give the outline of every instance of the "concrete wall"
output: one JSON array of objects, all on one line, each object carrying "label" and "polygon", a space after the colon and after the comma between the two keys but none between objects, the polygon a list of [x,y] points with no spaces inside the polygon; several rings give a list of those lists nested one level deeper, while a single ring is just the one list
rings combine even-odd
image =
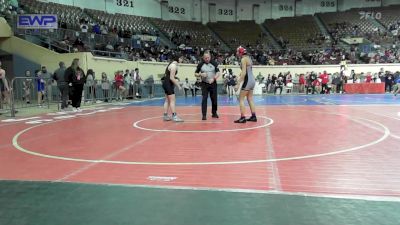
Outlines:
[{"label": "concrete wall", "polygon": [[[0,40],[0,49],[13,55],[17,55],[22,57],[34,63],[41,65],[46,65],[51,72],[57,68],[60,61],[64,61],[68,66],[74,58],[79,58],[81,62],[85,62],[87,53],[78,53],[60,54],[49,50],[40,46],[33,44],[29,42],[13,36],[13,37]],[[25,65],[19,65],[22,67]],[[86,67],[83,68],[86,69]]]},{"label": "concrete wall", "polygon": [[382,6],[394,5],[398,5],[400,3],[399,0],[382,0]]},{"label": "concrete wall", "polygon": [[16,77],[24,77],[25,75],[25,71],[28,70],[32,73],[30,74],[33,75],[35,70],[40,69],[41,65],[39,64],[26,59],[23,56],[14,54],[12,58],[13,64],[13,75]]},{"label": "concrete wall", "polygon": [[91,54],[89,53],[87,54],[86,55],[86,68],[94,70],[96,74],[96,78],[100,77],[102,72],[105,72],[108,76],[108,77],[113,79],[116,71],[121,70],[125,71],[127,69],[132,70],[138,67],[138,63],[137,62],[122,60],[112,59],[99,57],[95,57]]},{"label": "concrete wall", "polygon": [[7,23],[7,21],[2,17],[0,17],[0,38],[9,37],[13,36],[12,35],[12,31],[10,27]]}]

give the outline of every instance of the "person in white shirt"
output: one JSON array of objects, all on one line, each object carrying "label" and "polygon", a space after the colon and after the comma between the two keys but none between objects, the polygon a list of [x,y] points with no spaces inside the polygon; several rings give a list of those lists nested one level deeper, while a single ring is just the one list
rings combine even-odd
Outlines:
[{"label": "person in white shirt", "polygon": [[183,88],[185,93],[185,97],[187,97],[187,94],[190,89],[193,97],[194,97],[194,90],[191,83],[189,81],[187,77],[185,80],[185,82],[183,82],[182,87]]},{"label": "person in white shirt", "polygon": [[88,25],[85,23],[84,23],[80,25],[81,31],[83,33],[87,33],[88,31]]},{"label": "person in white shirt", "polygon": [[140,98],[141,94],[141,83],[142,79],[139,74],[139,69],[137,68],[135,68],[132,79],[134,83],[134,92],[133,92],[135,96],[133,97]]}]

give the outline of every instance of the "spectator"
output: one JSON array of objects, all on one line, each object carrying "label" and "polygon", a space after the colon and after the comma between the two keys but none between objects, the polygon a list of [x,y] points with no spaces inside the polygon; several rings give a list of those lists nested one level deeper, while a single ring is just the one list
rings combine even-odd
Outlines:
[{"label": "spectator", "polygon": [[27,104],[30,104],[31,98],[31,94],[33,85],[33,81],[31,77],[31,72],[28,70],[26,70],[25,73],[25,77],[26,77],[24,81],[23,82],[23,89],[24,91],[23,100],[26,101]]},{"label": "spectator", "polygon": [[333,75],[332,84],[332,92],[335,93],[340,93],[341,89],[341,81],[340,77],[338,73],[336,73]]},{"label": "spectator", "polygon": [[111,44],[111,42],[108,42],[105,48],[106,48],[106,51],[110,51],[110,52],[114,51],[114,48]]},{"label": "spectator", "polygon": [[86,77],[84,71],[81,69],[79,59],[75,58],[72,62],[71,66],[66,69],[65,74],[66,82],[68,82],[70,89],[72,93],[72,101],[73,111],[76,112],[81,112],[80,105],[81,105],[83,88],[86,81]]},{"label": "spectator", "polygon": [[81,32],[85,35],[88,31],[89,28],[86,22],[84,21],[83,21],[80,26]]},{"label": "spectator", "polygon": [[139,74],[139,69],[137,68],[135,68],[133,76],[134,88],[134,92],[135,98],[140,98],[141,96],[141,91],[142,93],[141,87],[141,83],[142,79],[140,75]]},{"label": "spectator", "polygon": [[392,88],[394,83],[394,78],[393,74],[388,71],[386,71],[385,80],[385,91],[390,93],[392,92]]},{"label": "spectator", "polygon": [[322,88],[321,90],[321,94],[327,94],[328,92],[328,88],[329,76],[325,70],[319,77],[319,78],[321,81]]},{"label": "spectator", "polygon": [[7,78],[6,77],[6,73],[4,69],[2,69],[2,62],[0,61],[0,97],[0,106],[2,106],[3,102],[5,102],[10,105],[10,99],[9,95],[10,89]]},{"label": "spectator", "polygon": [[126,91],[128,96],[127,95],[127,99],[132,99],[133,97],[131,90],[132,82],[133,82],[132,79],[131,75],[129,74],[129,70],[126,70],[126,71],[124,75],[124,87]]},{"label": "spectator", "polygon": [[198,91],[202,90],[201,81],[201,79],[199,78],[197,78],[195,84],[194,83],[194,88],[195,96],[197,96],[197,91]]},{"label": "spectator", "polygon": [[185,82],[183,82],[182,87],[183,88],[185,93],[185,97],[187,97],[187,94],[190,89],[192,93],[193,98],[194,96],[194,91],[192,86],[189,82],[188,78],[185,78]]},{"label": "spectator", "polygon": [[38,107],[42,107],[43,99],[44,101],[45,91],[45,81],[41,72],[39,71],[41,70],[35,70],[35,74],[37,86],[38,105]]},{"label": "spectator", "polygon": [[87,101],[93,100],[91,101],[95,102],[96,101],[95,88],[95,73],[92,69],[88,69],[86,76],[86,80],[87,94]]},{"label": "spectator", "polygon": [[365,78],[365,82],[367,83],[371,83],[372,81],[372,76],[370,72],[368,72]]},{"label": "spectator", "polygon": [[67,81],[66,83],[65,75],[65,71],[66,69],[64,61],[59,63],[59,68],[55,71],[53,75],[53,79],[57,81],[57,86],[60,92],[61,98],[61,111],[65,111],[68,106],[67,101],[68,101],[69,91],[69,87]]},{"label": "spectator", "polygon": [[319,78],[318,78],[314,80],[312,84],[312,85],[314,88],[315,92],[321,94],[322,92],[322,88],[321,84],[322,85],[321,81],[323,81]]},{"label": "spectator", "polygon": [[299,79],[299,91],[300,93],[304,93],[306,81],[305,80],[304,74],[300,74]]},{"label": "spectator", "polygon": [[97,22],[93,27],[93,31],[94,33],[99,35],[100,33],[101,35],[101,28],[99,24]]},{"label": "spectator", "polygon": [[145,86],[148,91],[149,95],[149,98],[153,98],[154,96],[154,77],[155,76],[151,75],[144,81]]},{"label": "spectator", "polygon": [[103,97],[105,102],[108,102],[109,97],[110,83],[106,74],[106,73],[103,72],[101,78],[101,86],[103,93]]},{"label": "spectator", "polygon": [[106,35],[108,34],[108,28],[105,24],[105,22],[102,22],[101,26],[100,27],[101,34]]},{"label": "spectator", "polygon": [[85,46],[81,38],[79,36],[75,41],[73,45],[73,47],[77,49],[79,51],[84,51],[85,47]]},{"label": "spectator", "polygon": [[232,69],[228,69],[229,73],[225,79],[227,80],[227,89],[228,97],[231,98],[235,95],[234,87],[235,87],[237,83],[237,79],[235,75],[233,73]]},{"label": "spectator", "polygon": [[281,95],[283,90],[284,84],[283,79],[282,77],[278,77],[280,78],[276,79],[274,87],[274,94],[276,94],[277,90],[280,89],[280,93],[279,94]]},{"label": "spectator", "polygon": [[124,86],[124,78],[122,74],[124,72],[120,71],[117,71],[114,77],[115,85],[117,92],[117,99],[122,101],[126,96],[126,90]]}]

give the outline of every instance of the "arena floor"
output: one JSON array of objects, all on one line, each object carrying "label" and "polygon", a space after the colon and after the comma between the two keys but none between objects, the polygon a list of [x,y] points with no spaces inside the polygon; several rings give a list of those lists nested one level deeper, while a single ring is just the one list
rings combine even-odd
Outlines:
[{"label": "arena floor", "polygon": [[233,124],[238,115],[237,100],[221,96],[219,100],[219,119],[201,120],[200,109],[201,97],[178,98],[177,111],[185,123],[162,122],[162,100],[158,99],[86,109],[81,113],[52,113],[22,118],[4,118],[0,124],[0,224],[83,224],[108,224],[269,224],[278,225],[347,224],[398,224],[400,204],[400,125],[400,98],[387,95],[356,95],[256,96],[258,123]]}]

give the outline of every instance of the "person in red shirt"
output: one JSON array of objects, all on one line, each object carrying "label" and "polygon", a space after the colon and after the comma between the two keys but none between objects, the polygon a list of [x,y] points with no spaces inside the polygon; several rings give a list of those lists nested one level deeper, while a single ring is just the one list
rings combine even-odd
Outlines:
[{"label": "person in red shirt", "polygon": [[305,80],[304,74],[300,74],[299,81],[299,85],[300,85],[299,89],[300,93],[303,93],[304,91],[306,81]]},{"label": "person in red shirt", "polygon": [[328,88],[329,76],[325,70],[319,77],[321,79],[322,89],[321,94],[329,93],[328,92]]},{"label": "person in red shirt", "polygon": [[372,81],[372,76],[370,72],[368,72],[366,76],[365,81],[367,83],[371,83]]},{"label": "person in red shirt", "polygon": [[[322,93],[321,90],[321,79],[319,78],[317,79],[315,79],[312,83],[313,88],[314,86],[313,90],[315,90],[317,94],[318,93]],[[314,94],[314,93],[315,92],[311,93]]]},{"label": "person in red shirt", "polygon": [[124,86],[124,82],[123,71],[118,71],[115,75],[114,79],[115,81],[115,85],[118,95],[117,93],[117,97],[122,101],[125,96],[125,94],[126,90]]}]

